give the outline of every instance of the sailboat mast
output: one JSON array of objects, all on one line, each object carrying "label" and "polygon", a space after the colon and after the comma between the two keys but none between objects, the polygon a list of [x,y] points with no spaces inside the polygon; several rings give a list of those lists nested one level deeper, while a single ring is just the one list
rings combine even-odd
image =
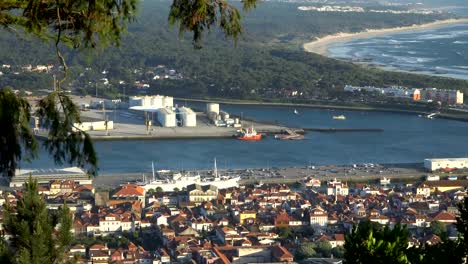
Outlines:
[{"label": "sailboat mast", "polygon": [[218,176],[217,165],[216,158],[214,158],[214,175],[216,179]]},{"label": "sailboat mast", "polygon": [[154,163],[152,160],[152,169],[153,181],[155,181],[155,172],[154,167]]}]

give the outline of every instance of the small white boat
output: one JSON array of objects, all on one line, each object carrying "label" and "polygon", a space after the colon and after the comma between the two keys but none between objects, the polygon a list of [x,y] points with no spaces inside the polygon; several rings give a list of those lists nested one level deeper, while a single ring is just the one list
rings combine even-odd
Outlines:
[{"label": "small white boat", "polygon": [[344,115],[340,115],[338,116],[333,116],[333,119],[338,120],[346,120],[346,117]]},{"label": "small white boat", "polygon": [[299,112],[295,109],[294,108],[294,113],[295,115],[299,115]]}]

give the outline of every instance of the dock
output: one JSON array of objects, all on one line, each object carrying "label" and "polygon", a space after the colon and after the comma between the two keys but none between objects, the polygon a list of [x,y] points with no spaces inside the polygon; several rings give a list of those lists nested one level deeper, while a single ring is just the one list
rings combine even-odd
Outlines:
[{"label": "dock", "polygon": [[325,132],[384,132],[384,129],[378,128],[302,128],[303,131]]}]

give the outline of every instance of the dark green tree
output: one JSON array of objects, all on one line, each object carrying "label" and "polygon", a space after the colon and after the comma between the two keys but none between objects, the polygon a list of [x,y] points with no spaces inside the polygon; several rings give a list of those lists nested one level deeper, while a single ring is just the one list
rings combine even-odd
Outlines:
[{"label": "dark green tree", "polygon": [[159,193],[162,192],[163,192],[163,191],[162,187],[158,186],[157,188],[156,186],[155,192]]},{"label": "dark green tree", "polygon": [[311,242],[306,242],[301,244],[295,255],[295,260],[301,260],[313,257],[317,254],[316,249],[316,244],[315,244]]},{"label": "dark green tree", "polygon": [[72,226],[70,211],[66,205],[65,205],[55,213],[51,214],[46,207],[46,203],[42,197],[38,194],[38,188],[37,181],[30,178],[26,185],[23,197],[19,199],[15,207],[7,203],[5,209],[4,229],[12,236],[10,247],[2,249],[8,261],[3,263],[39,264],[58,263],[63,263],[67,261],[64,254],[70,245],[72,238],[70,230]]},{"label": "dark green tree", "polygon": [[440,237],[442,237],[446,236],[447,229],[445,224],[439,221],[432,221],[430,224],[430,229],[432,232],[434,234]]},{"label": "dark green tree", "polygon": [[461,242],[463,250],[463,254],[464,256],[468,256],[468,199],[466,196],[458,205],[459,214],[456,219],[457,219],[456,227],[458,232],[460,233],[461,237],[459,238]]},{"label": "dark green tree", "polygon": [[323,240],[316,243],[316,249],[317,253],[321,255],[322,257],[326,257],[327,258],[331,256],[332,247],[329,241],[327,240]]},{"label": "dark green tree", "polygon": [[350,235],[346,236],[344,248],[345,248],[344,258],[347,263],[410,263],[407,256],[408,240],[408,232],[405,228],[398,225],[391,229],[388,227],[381,228],[372,224],[368,221],[361,223],[354,229]]},{"label": "dark green tree", "polygon": [[5,176],[13,177],[15,170],[22,158],[27,160],[34,157],[35,152],[37,148],[37,143],[30,128],[31,108],[28,102],[24,99],[15,95],[9,87],[0,89],[0,172]]},{"label": "dark green tree", "polygon": [[344,254],[345,250],[343,246],[337,246],[331,250],[331,254],[332,254],[334,258],[343,258],[344,256]]},{"label": "dark green tree", "polygon": [[292,237],[293,233],[292,229],[288,226],[284,226],[286,227],[280,227],[279,230],[279,234],[282,239],[287,239]]}]

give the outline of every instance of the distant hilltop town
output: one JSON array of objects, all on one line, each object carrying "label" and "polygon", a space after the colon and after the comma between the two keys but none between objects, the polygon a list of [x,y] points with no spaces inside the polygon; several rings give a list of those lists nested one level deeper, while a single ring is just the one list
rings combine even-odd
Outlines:
[{"label": "distant hilltop town", "polygon": [[459,105],[463,104],[464,100],[464,94],[458,90],[448,90],[433,88],[409,88],[397,86],[393,86],[384,88],[370,86],[360,87],[350,85],[346,85],[343,90],[347,92],[360,93],[364,92],[380,94],[386,97],[392,97],[396,98],[409,99],[414,101],[433,102],[440,102],[447,105]]}]

